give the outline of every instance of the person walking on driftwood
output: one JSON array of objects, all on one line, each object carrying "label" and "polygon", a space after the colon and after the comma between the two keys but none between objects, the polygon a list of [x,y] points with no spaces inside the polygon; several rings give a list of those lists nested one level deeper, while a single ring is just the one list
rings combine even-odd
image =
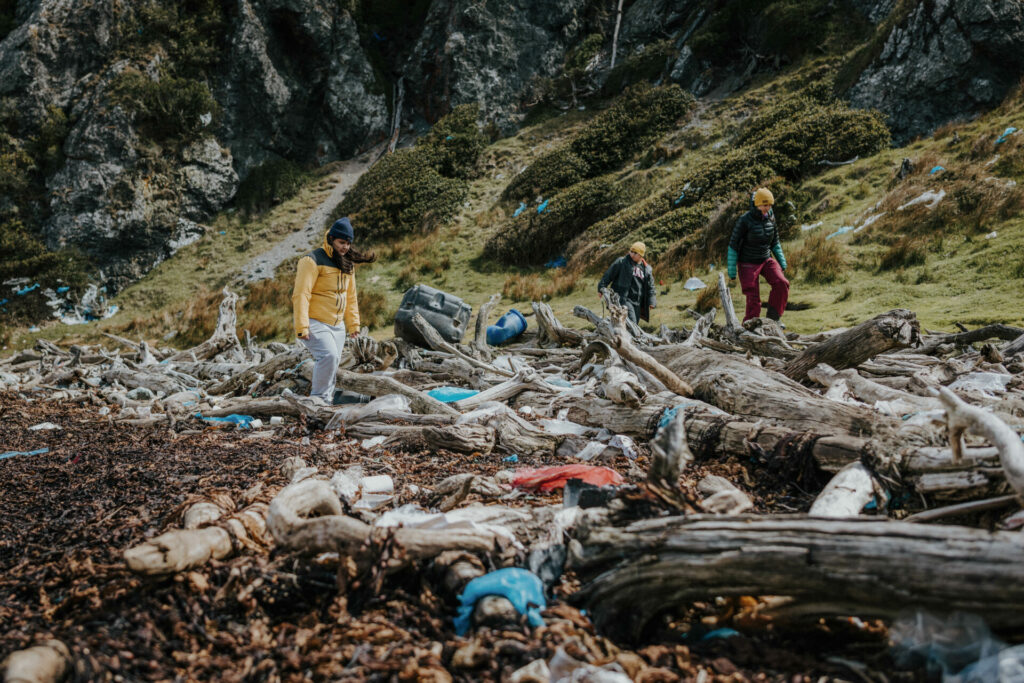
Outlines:
[{"label": "person walking on driftwood", "polygon": [[644,259],[647,248],[643,242],[636,242],[631,245],[628,254],[615,260],[607,270],[598,285],[599,296],[607,286],[619,295],[620,303],[626,307],[628,316],[633,323],[637,323],[638,319],[649,320],[649,311],[656,307],[656,297],[651,266]]},{"label": "person walking on driftwood", "polygon": [[353,337],[359,333],[360,321],[353,264],[373,262],[376,257],[372,254],[364,254],[352,248],[355,233],[348,217],[337,219],[325,236],[323,245],[299,259],[292,296],[294,327],[296,336],[310,352],[315,362],[310,395],[329,404],[333,403],[336,372],[345,341],[346,329]]},{"label": "person walking on driftwood", "polygon": [[768,188],[760,188],[753,194],[753,208],[738,219],[733,230],[728,249],[727,267],[729,278],[734,281],[738,272],[741,289],[746,298],[744,321],[761,316],[761,303],[758,278],[762,275],[771,287],[766,317],[778,321],[786,308],[790,284],[784,275],[787,266],[773,212],[774,197]]}]

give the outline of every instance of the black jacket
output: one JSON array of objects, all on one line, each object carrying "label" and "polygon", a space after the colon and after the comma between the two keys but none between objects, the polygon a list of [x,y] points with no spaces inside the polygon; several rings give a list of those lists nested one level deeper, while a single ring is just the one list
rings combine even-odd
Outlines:
[{"label": "black jacket", "polygon": [[750,263],[761,263],[772,256],[772,247],[780,243],[778,231],[772,211],[765,217],[758,208],[753,208],[738,219],[733,230],[729,247],[736,251],[739,262]]},{"label": "black jacket", "polygon": [[607,270],[598,285],[598,292],[608,286],[619,295],[623,301],[627,300],[631,282],[634,278],[633,271],[634,266],[643,267],[644,275],[640,288],[640,300],[636,301],[638,318],[649,321],[649,308],[656,305],[656,297],[651,266],[644,259],[635,265],[630,255],[626,255],[615,260]]}]

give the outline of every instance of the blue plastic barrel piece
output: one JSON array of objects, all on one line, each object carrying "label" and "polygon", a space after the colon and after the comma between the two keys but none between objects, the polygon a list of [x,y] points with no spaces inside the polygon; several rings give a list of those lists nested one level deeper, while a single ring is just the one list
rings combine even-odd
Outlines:
[{"label": "blue plastic barrel piece", "polygon": [[489,345],[496,346],[500,345],[518,337],[527,329],[527,322],[524,316],[516,309],[510,309],[507,313],[500,318],[495,324],[487,327],[486,340]]},{"label": "blue plastic barrel piece", "polygon": [[428,391],[427,394],[433,398],[444,403],[453,403],[476,395],[480,393],[478,390],[468,389],[457,387],[443,386]]}]

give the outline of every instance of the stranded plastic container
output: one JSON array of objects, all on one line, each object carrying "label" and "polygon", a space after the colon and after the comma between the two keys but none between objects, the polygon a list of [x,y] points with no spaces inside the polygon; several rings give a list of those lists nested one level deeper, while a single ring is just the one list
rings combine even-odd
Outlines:
[{"label": "stranded plastic container", "polygon": [[413,316],[418,312],[440,333],[441,337],[450,343],[457,343],[461,341],[467,329],[472,309],[459,298],[423,284],[418,284],[406,291],[395,317],[394,332],[396,336],[409,342],[424,347],[429,346],[413,323]]},{"label": "stranded plastic container", "polygon": [[487,327],[486,340],[489,345],[496,346],[500,345],[518,337],[527,329],[527,322],[524,316],[516,309],[511,309],[494,324]]}]

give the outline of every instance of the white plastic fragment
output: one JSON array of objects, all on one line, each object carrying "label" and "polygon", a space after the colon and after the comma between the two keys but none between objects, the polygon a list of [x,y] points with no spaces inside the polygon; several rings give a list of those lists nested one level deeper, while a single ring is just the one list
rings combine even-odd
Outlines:
[{"label": "white plastic fragment", "polygon": [[32,426],[28,428],[31,431],[56,430],[60,430],[61,427],[51,422],[43,422]]},{"label": "white plastic fragment", "polygon": [[283,417],[279,416],[272,416],[270,419],[270,424],[273,425],[279,425],[283,424]]},{"label": "white plastic fragment", "polygon": [[706,288],[708,286],[702,281],[696,277],[691,277],[683,285],[684,289],[689,291],[693,291]]},{"label": "white plastic fragment", "polygon": [[946,191],[941,189],[937,191],[930,190],[925,192],[919,196],[900,206],[896,209],[901,211],[913,206],[921,204],[925,204],[928,209],[933,209],[946,195]]},{"label": "white plastic fragment", "polygon": [[617,448],[627,457],[631,459],[636,459],[638,455],[635,443],[631,437],[619,434],[611,438],[608,445],[612,447]]},{"label": "white plastic fragment", "polygon": [[992,372],[972,372],[960,377],[949,386],[949,390],[977,391],[987,395],[1006,392],[1008,383],[1012,380],[1012,375]]},{"label": "white plastic fragment", "polygon": [[598,441],[589,441],[576,455],[577,458],[584,461],[589,461],[601,455],[605,451],[606,445]]},{"label": "white plastic fragment", "polygon": [[992,239],[996,237],[997,237],[997,231],[993,231],[985,235],[985,239]]},{"label": "white plastic fragment", "polygon": [[372,449],[378,447],[383,444],[386,439],[385,436],[376,436],[364,439],[360,444],[362,448],[367,450]]}]

